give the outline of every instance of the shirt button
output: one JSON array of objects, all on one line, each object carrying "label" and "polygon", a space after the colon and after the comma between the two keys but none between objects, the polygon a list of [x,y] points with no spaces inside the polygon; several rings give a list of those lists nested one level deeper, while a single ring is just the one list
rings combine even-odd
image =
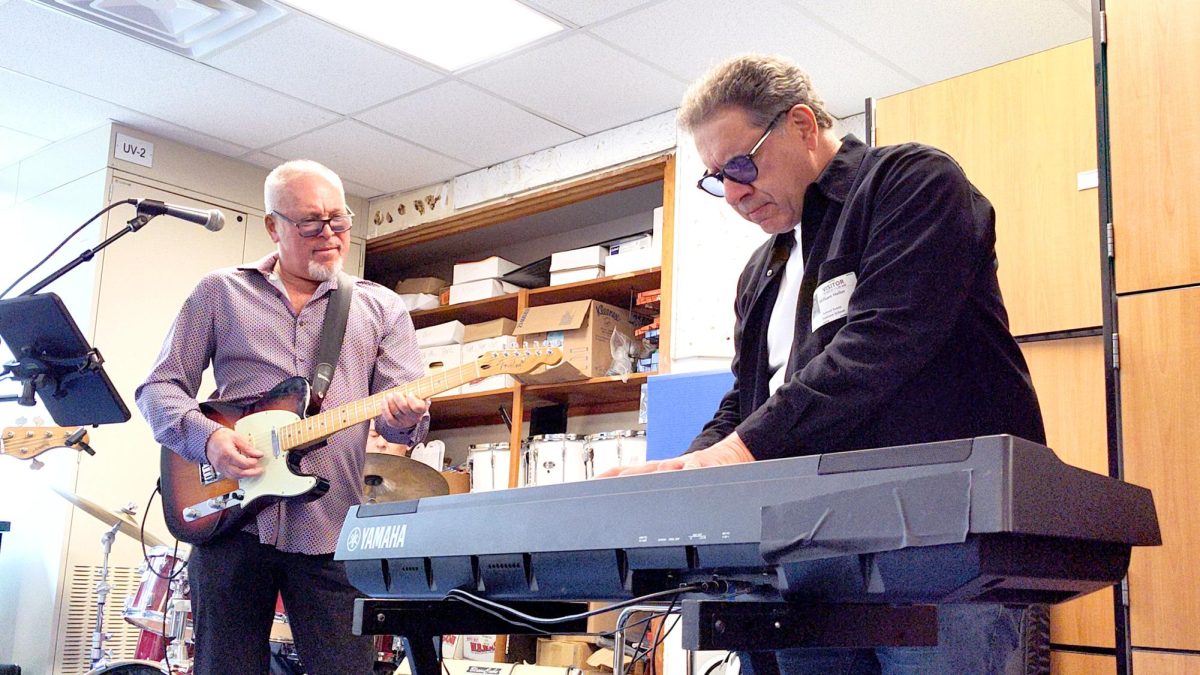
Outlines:
[{"label": "shirt button", "polygon": [[773,276],[774,272],[774,270],[772,269],[768,269],[766,272],[766,276],[771,277],[769,276]]}]

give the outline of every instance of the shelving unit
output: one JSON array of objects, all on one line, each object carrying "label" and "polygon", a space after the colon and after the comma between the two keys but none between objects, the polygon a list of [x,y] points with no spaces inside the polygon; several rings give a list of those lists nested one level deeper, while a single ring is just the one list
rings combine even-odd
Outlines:
[{"label": "shelving unit", "polygon": [[[572,204],[595,202],[603,209],[620,201],[622,191],[633,190],[642,201],[656,182],[662,190],[652,194],[663,208],[662,267],[552,287],[529,289],[498,297],[413,312],[411,316],[417,329],[455,320],[471,324],[501,318],[517,320],[527,308],[588,299],[632,309],[638,292],[662,288],[659,363],[669,364],[671,262],[670,253],[673,247],[674,155],[663,155],[560,185],[449,216],[442,220],[370,240],[367,245],[367,276],[389,285],[401,275],[416,276],[411,270],[427,271],[447,261],[484,258],[500,246],[551,232],[560,239],[570,234],[548,228],[543,221],[523,232],[523,221]],[[532,409],[543,405],[566,404],[570,417],[638,410],[641,388],[650,373],[633,373],[625,377],[601,377],[565,383],[526,385],[518,383],[512,388],[434,398],[431,410],[434,429],[457,429],[498,424],[500,407],[508,408],[513,421],[527,422]],[[519,448],[523,437],[522,423],[514,423],[510,436],[510,447]],[[511,452],[510,486],[515,486],[521,453]],[[580,240],[576,246],[590,245],[595,240]]]}]

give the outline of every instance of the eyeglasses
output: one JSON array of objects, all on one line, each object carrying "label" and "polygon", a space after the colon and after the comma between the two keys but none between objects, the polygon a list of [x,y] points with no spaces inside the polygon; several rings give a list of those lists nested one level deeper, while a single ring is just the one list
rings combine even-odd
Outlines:
[{"label": "eyeglasses", "polygon": [[327,224],[334,233],[341,233],[351,229],[353,225],[352,218],[354,216],[353,211],[323,219],[307,219],[300,221],[294,220],[276,211],[271,211],[272,214],[292,223],[297,227],[298,233],[301,237],[308,238],[315,237],[322,233]]},{"label": "eyeglasses", "polygon": [[698,188],[711,195],[718,197],[725,197],[724,180],[727,178],[736,183],[748,185],[758,178],[758,166],[753,162],[753,157],[773,130],[774,126],[787,110],[783,110],[778,113],[767,126],[763,134],[748,153],[730,158],[718,171],[704,174],[697,184]]}]

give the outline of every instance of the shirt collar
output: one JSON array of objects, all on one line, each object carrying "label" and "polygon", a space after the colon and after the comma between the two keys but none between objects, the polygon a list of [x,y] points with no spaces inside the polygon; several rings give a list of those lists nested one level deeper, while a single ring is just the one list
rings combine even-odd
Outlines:
[{"label": "shirt collar", "polygon": [[852,186],[858,170],[868,150],[867,146],[851,133],[841,139],[841,146],[835,155],[826,166],[813,185],[832,201],[844,203]]},{"label": "shirt collar", "polygon": [[[249,271],[256,271],[262,274],[266,279],[283,287],[282,281],[276,271],[279,261],[279,255],[277,249],[256,261],[239,266],[235,269]],[[314,292],[313,297],[318,297],[327,290],[331,291],[338,288],[339,274],[320,284]]]}]

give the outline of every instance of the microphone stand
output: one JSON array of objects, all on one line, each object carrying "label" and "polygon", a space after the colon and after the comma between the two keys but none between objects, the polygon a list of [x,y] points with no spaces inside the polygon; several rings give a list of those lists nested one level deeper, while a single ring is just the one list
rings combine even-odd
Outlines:
[{"label": "microphone stand", "polygon": [[127,226],[106,239],[94,248],[86,250],[75,259],[65,265],[22,293],[21,296],[31,296],[85,262],[90,261],[97,253],[125,235],[139,230],[155,216],[151,215],[140,214],[127,221]]}]

